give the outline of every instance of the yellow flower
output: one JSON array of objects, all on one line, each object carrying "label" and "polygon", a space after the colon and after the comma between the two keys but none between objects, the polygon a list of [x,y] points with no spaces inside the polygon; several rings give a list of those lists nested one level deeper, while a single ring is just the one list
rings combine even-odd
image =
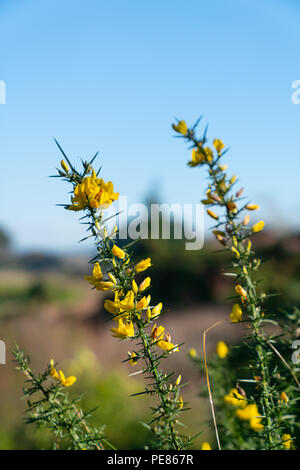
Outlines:
[{"label": "yellow flower", "polygon": [[213,153],[211,149],[212,148],[206,147],[204,149],[206,157],[206,161],[211,162],[213,159]]},{"label": "yellow flower", "polygon": [[244,207],[247,207],[245,208],[251,211],[257,210],[261,207],[259,205],[255,204],[248,204]]},{"label": "yellow flower", "polygon": [[292,442],[291,435],[289,434],[283,434],[282,437],[282,442],[284,447],[289,450],[290,449],[292,448]]},{"label": "yellow flower", "polygon": [[189,353],[189,355],[193,358],[195,358],[197,355],[196,349],[194,348],[190,348]]},{"label": "yellow flower", "polygon": [[136,365],[137,363],[138,362],[136,358],[138,356],[133,352],[132,354],[129,350],[128,352],[128,356],[130,357],[129,363],[132,365]]},{"label": "yellow flower", "polygon": [[118,328],[112,328],[110,331],[115,334],[111,336],[118,338],[123,339],[134,336],[134,327],[132,322],[123,322],[122,318],[121,317],[118,321]]},{"label": "yellow flower", "polygon": [[202,164],[205,158],[203,154],[204,153],[201,153],[199,149],[193,149],[192,152],[191,161],[188,162],[188,165],[192,167],[194,167],[200,164]]},{"label": "yellow flower", "polygon": [[60,379],[59,375],[57,371],[54,366],[54,361],[52,358],[50,361],[50,376],[55,379],[59,381]]},{"label": "yellow flower", "polygon": [[71,199],[72,203],[68,208],[69,210],[78,211],[82,210],[88,207],[95,209],[98,208],[104,209],[110,206],[112,202],[118,199],[119,195],[118,193],[114,193],[113,188],[112,182],[105,183],[103,179],[98,178],[93,170],[93,175],[85,178],[76,186],[74,190],[74,194]]},{"label": "yellow flower", "polygon": [[137,294],[138,290],[138,287],[136,282],[133,278],[132,283],[132,289],[135,294]]},{"label": "yellow flower", "polygon": [[152,278],[148,277],[144,279],[139,286],[139,292],[142,292],[149,287],[151,282],[151,279]]},{"label": "yellow flower", "polygon": [[224,147],[224,143],[219,139],[214,139],[213,144],[218,154],[220,154]]},{"label": "yellow flower", "polygon": [[250,421],[250,427],[255,431],[259,431],[263,429],[264,427],[262,423],[261,422],[261,418],[251,418]]},{"label": "yellow flower", "polygon": [[237,249],[233,246],[232,245],[231,250],[235,255],[238,260],[240,258],[240,254]]},{"label": "yellow flower", "polygon": [[115,304],[113,301],[109,300],[105,300],[104,304],[104,308],[110,313],[114,315],[117,315],[115,314],[119,313],[119,309]]},{"label": "yellow flower", "polygon": [[96,262],[93,269],[93,275],[91,276],[85,276],[85,279],[93,285],[97,281],[101,281],[103,277],[103,276],[99,262]]},{"label": "yellow flower", "polygon": [[109,279],[110,277],[111,282],[116,285],[117,283],[117,281],[115,277],[112,273],[108,273]]},{"label": "yellow flower", "polygon": [[228,353],[229,350],[227,346],[223,341],[219,341],[217,345],[217,346],[216,350],[219,357],[220,358],[222,359],[226,357]]},{"label": "yellow flower", "polygon": [[[123,300],[119,302],[119,307],[121,311],[131,312],[134,308],[134,293],[133,291],[129,291]],[[116,305],[116,301],[115,299],[115,303]]]},{"label": "yellow flower", "polygon": [[231,181],[229,181],[232,186],[233,182],[234,184],[236,180],[236,175],[232,175],[234,176],[229,180]]},{"label": "yellow flower", "polygon": [[69,172],[69,168],[65,161],[63,160],[61,160],[61,166],[63,170],[67,173]]},{"label": "yellow flower", "polygon": [[207,214],[211,217],[216,220],[218,220],[218,215],[217,215],[212,211],[209,209],[207,210]]},{"label": "yellow flower", "polygon": [[236,388],[233,388],[228,395],[227,394],[224,398],[225,403],[226,403],[239,408],[245,408],[247,404],[247,400],[240,394]]},{"label": "yellow flower", "polygon": [[165,329],[161,326],[157,327],[155,324],[152,330],[151,337],[153,341],[156,341],[156,344],[160,349],[169,351],[172,350],[172,352],[179,351],[178,347],[171,342],[171,337],[169,333],[166,334],[166,338],[164,341],[164,333]]},{"label": "yellow flower", "polygon": [[177,378],[175,383],[177,387],[180,383],[181,381],[181,373]]},{"label": "yellow flower", "polygon": [[264,227],[264,221],[261,221],[257,223],[252,227],[252,232],[256,233],[262,231]]},{"label": "yellow flower", "polygon": [[106,291],[107,290],[111,289],[114,285],[114,283],[110,281],[102,281],[103,275],[99,264],[97,261],[94,266],[93,271],[93,275],[91,276],[85,276],[85,279],[98,290]]},{"label": "yellow flower", "polygon": [[286,393],[284,391],[282,392],[281,392],[280,396],[280,400],[283,402],[287,403],[289,400],[289,399]]},{"label": "yellow flower", "polygon": [[183,408],[184,402],[182,396],[180,396],[179,399],[179,403],[178,408],[181,409]]},{"label": "yellow flower", "polygon": [[242,310],[239,304],[234,304],[232,310],[232,311],[230,315],[230,320],[234,323],[240,322],[242,319]]},{"label": "yellow flower", "polygon": [[151,266],[151,258],[147,258],[147,259],[141,261],[135,265],[135,271],[137,272],[141,272],[145,270]]},{"label": "yellow flower", "polygon": [[152,317],[154,317],[158,316],[161,312],[163,304],[161,302],[157,304],[152,310]]},{"label": "yellow flower", "polygon": [[142,310],[148,307],[149,303],[150,303],[151,297],[149,294],[146,298],[145,295],[143,298],[138,301],[136,307],[138,310]]},{"label": "yellow flower", "polygon": [[235,288],[236,291],[241,297],[246,299],[247,297],[247,293],[244,288],[240,285],[236,285]]},{"label": "yellow flower", "polygon": [[112,250],[113,255],[116,257],[120,259],[124,259],[126,255],[126,253],[120,248],[116,245],[113,245]]},{"label": "yellow flower", "polygon": [[211,446],[210,445],[208,442],[203,442],[201,446],[201,450],[207,451],[212,450]]},{"label": "yellow flower", "polygon": [[69,376],[67,379],[64,374],[61,370],[59,371],[60,377],[60,381],[63,386],[68,387],[74,384],[76,381],[77,380],[75,376]]},{"label": "yellow flower", "polygon": [[177,132],[183,135],[186,135],[188,131],[187,125],[186,125],[185,121],[180,121],[176,124],[172,124],[172,128]]},{"label": "yellow flower", "polygon": [[244,409],[240,409],[236,410],[236,414],[238,418],[242,420],[249,421],[250,425],[251,428],[256,431],[261,431],[259,430],[263,429],[263,424],[261,424],[262,419],[259,415],[259,412],[256,404],[248,404]]}]

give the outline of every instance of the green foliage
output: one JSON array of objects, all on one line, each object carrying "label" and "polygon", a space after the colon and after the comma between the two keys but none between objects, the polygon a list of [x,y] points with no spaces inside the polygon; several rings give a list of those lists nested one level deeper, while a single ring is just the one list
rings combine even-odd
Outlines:
[{"label": "green foliage", "polygon": [[106,444],[110,446],[104,435],[104,427],[99,428],[91,427],[88,421],[93,411],[85,412],[78,406],[81,398],[71,399],[65,389],[64,385],[60,382],[52,379],[51,374],[53,367],[49,365],[43,373],[35,373],[30,367],[30,360],[18,346],[13,351],[17,369],[23,372],[26,378],[26,388],[23,389],[24,398],[27,398],[26,420],[26,424],[33,424],[39,429],[45,429],[50,431],[54,437],[52,447],[54,449],[71,449],[76,450],[93,449],[102,450]]}]

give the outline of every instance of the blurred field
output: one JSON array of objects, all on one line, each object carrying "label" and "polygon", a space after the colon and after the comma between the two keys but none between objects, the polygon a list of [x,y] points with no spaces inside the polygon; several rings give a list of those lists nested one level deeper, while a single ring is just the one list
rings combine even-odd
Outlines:
[{"label": "blurred field", "polygon": [[[150,402],[143,396],[133,399],[130,394],[142,391],[144,382],[142,376],[127,377],[139,367],[121,363],[131,346],[130,342],[121,342],[111,337],[109,315],[103,311],[103,294],[90,289],[83,277],[88,271],[88,256],[74,257],[51,257],[41,254],[33,254],[20,257],[6,251],[2,259],[0,274],[0,338],[5,340],[8,350],[12,348],[16,342],[30,354],[34,368],[40,370],[46,366],[50,358],[54,357],[66,372],[77,376],[78,380],[70,392],[75,394],[84,393],[83,404],[88,410],[98,406],[94,419],[100,424],[106,424],[108,437],[116,447],[126,449],[143,448],[148,439],[147,430],[139,423],[148,421]],[[209,353],[215,350],[217,341],[221,339],[231,345],[237,343],[243,331],[243,327],[227,322],[231,301],[224,302],[224,297],[232,295],[232,284],[222,276],[222,266],[226,261],[222,254],[211,254],[216,247],[213,242],[208,243],[206,249],[192,254],[184,251],[180,242],[150,242],[138,244],[139,255],[146,253],[152,257],[154,266],[152,272],[153,286],[152,293],[155,300],[162,300],[166,306],[164,315],[161,320],[176,342],[184,342],[181,353],[172,355],[167,367],[181,373],[183,382],[190,381],[184,392],[184,398],[194,410],[185,412],[185,420],[193,434],[204,428],[204,433],[194,444],[199,447],[199,442],[205,438],[211,438],[211,428],[206,423],[209,416],[209,407],[207,401],[197,396],[203,380],[198,374],[188,357],[189,348],[193,347],[201,352],[203,330],[220,319],[226,322],[210,332],[208,342]],[[268,290],[285,292],[282,296],[272,298],[271,306],[275,308],[296,305],[300,306],[300,237],[291,237],[279,240],[265,235],[259,239],[259,255],[268,260],[263,267],[264,284]],[[35,433],[33,429],[23,423],[24,402],[20,399],[24,379],[13,367],[10,352],[7,353],[8,364],[0,366],[0,449],[11,449],[48,448],[50,437],[43,433]]]}]

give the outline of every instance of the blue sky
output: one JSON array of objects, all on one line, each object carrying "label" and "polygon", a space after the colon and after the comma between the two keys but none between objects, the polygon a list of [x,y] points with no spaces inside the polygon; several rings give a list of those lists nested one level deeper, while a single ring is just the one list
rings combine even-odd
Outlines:
[{"label": "blue sky", "polygon": [[60,156],[53,142],[53,135],[59,140],[69,156],[87,158],[99,149],[104,179],[111,179],[119,192],[128,196],[130,203],[141,202],[153,187],[160,187],[161,199],[166,202],[190,203],[199,201],[205,184],[203,172],[189,169],[186,165],[189,154],[182,142],[173,138],[170,125],[175,117],[184,118],[191,125],[201,113],[209,124],[209,137],[220,137],[231,148],[227,161],[232,172],[237,173],[250,198],[262,205],[261,214],[270,226],[299,228],[299,140],[300,106],[291,103],[291,83],[299,78],[300,9],[297,0],[213,0],[209,1],[191,0],[154,0],[150,1],[126,0],[71,0],[0,0],[0,80],[6,81],[7,103],[0,106],[0,150],[2,181],[0,187],[0,225],[10,232],[18,249],[74,250],[83,230],[76,222],[76,215],[65,212],[54,204],[66,201],[66,187],[58,181],[46,177],[54,172]]}]

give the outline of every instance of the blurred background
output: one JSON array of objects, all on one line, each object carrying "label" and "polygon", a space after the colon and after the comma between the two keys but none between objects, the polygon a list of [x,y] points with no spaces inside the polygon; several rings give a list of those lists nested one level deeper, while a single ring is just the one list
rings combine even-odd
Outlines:
[{"label": "blurred background", "polygon": [[[133,370],[121,362],[126,356],[129,344],[110,337],[111,326],[103,309],[104,295],[91,290],[83,277],[91,269],[87,262],[94,255],[92,242],[77,243],[85,234],[75,215],[54,204],[69,202],[68,186],[47,176],[55,173],[61,157],[53,141],[56,136],[70,158],[78,164],[99,150],[98,162],[105,180],[112,180],[116,191],[128,198],[129,204],[144,202],[195,203],[201,199],[206,185],[204,173],[187,167],[189,152],[173,135],[171,124],[175,118],[184,119],[191,126],[202,113],[211,138],[221,138],[230,151],[226,160],[232,173],[236,173],[251,200],[262,207],[257,216],[266,220],[266,230],[255,238],[258,254],[265,262],[260,273],[264,289],[282,295],[270,298],[269,306],[274,312],[300,305],[299,140],[300,106],[292,103],[292,81],[299,79],[299,3],[295,0],[225,1],[173,0],[142,2],[135,0],[96,1],[0,0],[0,40],[1,46],[0,79],[6,83],[6,104],[0,106],[0,149],[2,178],[0,189],[0,337],[7,345],[7,365],[0,365],[0,449],[47,448],[49,437],[44,433],[36,433],[23,423],[25,404],[21,399],[24,380],[14,369],[10,350],[16,342],[30,354],[34,368],[43,369],[53,356],[66,371],[79,377],[71,393],[87,392],[83,400],[86,408],[98,407],[94,420],[107,424],[107,436],[119,449],[143,448],[149,436],[139,422],[149,420],[145,398],[129,398],[130,394],[142,391],[143,383],[139,376],[127,377]],[[202,380],[188,357],[189,347],[201,351],[203,330],[219,319],[227,318],[231,308],[232,283],[221,275],[227,261],[209,235],[210,220],[205,220],[205,244],[201,251],[186,251],[183,240],[144,240],[136,245],[136,256],[152,257],[152,299],[164,302],[164,323],[176,341],[185,343],[180,354],[173,355],[167,366],[181,373],[184,381],[189,381],[184,394],[194,410],[186,412],[186,421],[193,433],[205,428],[200,440],[211,438],[208,403],[198,396]],[[243,329],[227,324],[209,334],[209,349],[212,353],[220,339],[231,345],[239,342]]]}]

